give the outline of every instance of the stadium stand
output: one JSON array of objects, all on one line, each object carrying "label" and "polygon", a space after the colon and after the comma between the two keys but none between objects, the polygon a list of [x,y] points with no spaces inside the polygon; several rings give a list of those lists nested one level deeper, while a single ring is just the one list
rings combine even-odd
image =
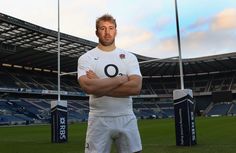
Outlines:
[{"label": "stadium stand", "polygon": [[[57,99],[57,32],[33,24],[4,14],[0,13],[0,125],[19,124],[46,124],[50,122],[50,102]],[[236,85],[236,53],[225,54],[212,56],[188,59],[183,59],[183,63],[185,87],[193,90],[196,114],[200,116],[231,115],[236,115],[236,105],[235,101]],[[153,58],[136,55],[140,63],[141,71],[143,75],[143,86],[140,96],[134,96],[134,112],[138,118],[161,118],[174,117],[174,113],[172,96],[173,90],[180,88],[180,83],[178,61],[176,58],[153,61]],[[80,88],[75,75],[66,75],[61,77],[61,93],[62,99],[68,100],[68,118],[69,122],[78,122],[87,120],[89,111],[88,104],[88,97]],[[78,57],[95,47],[97,43],[73,36],[61,33],[61,73],[67,73],[76,71]],[[211,93],[219,91],[231,91],[232,95],[232,101],[221,101],[214,104]],[[151,62],[144,62],[151,60]]]},{"label": "stadium stand", "polygon": [[230,108],[232,104],[233,103],[225,103],[221,102],[223,103],[218,103],[213,105],[211,109],[205,114],[208,116],[215,116],[222,115],[220,116],[224,115],[227,115]]},{"label": "stadium stand", "polygon": [[236,103],[233,103],[229,111],[229,114],[234,115],[236,115]]}]

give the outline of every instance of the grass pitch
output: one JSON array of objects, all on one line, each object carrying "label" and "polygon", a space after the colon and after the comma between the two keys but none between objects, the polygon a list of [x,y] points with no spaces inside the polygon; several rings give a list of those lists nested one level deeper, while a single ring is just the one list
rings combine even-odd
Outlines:
[{"label": "grass pitch", "polygon": [[[142,139],[143,149],[143,153],[236,153],[236,117],[217,117],[215,118],[196,118],[197,145],[190,147],[180,147],[175,145],[175,134],[174,119],[143,120],[139,120],[139,127]],[[87,124],[85,123],[81,123],[77,124],[69,125],[69,135],[68,142],[61,144],[51,144],[51,132],[50,125],[32,126],[3,127],[0,127],[0,153],[84,153],[84,143]],[[114,149],[111,153],[115,153]]]}]

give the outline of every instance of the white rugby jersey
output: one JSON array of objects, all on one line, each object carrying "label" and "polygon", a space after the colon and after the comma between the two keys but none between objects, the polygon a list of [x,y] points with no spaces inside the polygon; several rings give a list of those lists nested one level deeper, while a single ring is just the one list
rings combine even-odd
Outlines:
[{"label": "white rugby jersey", "polygon": [[[129,52],[116,48],[114,51],[108,52],[103,51],[97,48],[92,49],[94,50],[89,51],[83,55],[78,59],[78,78],[83,75],[86,75],[86,70],[91,70],[95,72],[99,78],[114,77],[120,75],[141,75],[139,65],[136,56]],[[90,95],[89,102],[90,112],[88,114],[98,116],[117,116],[124,115],[133,114],[133,103],[131,97],[124,97],[120,98],[107,96],[97,97],[93,95]]]}]

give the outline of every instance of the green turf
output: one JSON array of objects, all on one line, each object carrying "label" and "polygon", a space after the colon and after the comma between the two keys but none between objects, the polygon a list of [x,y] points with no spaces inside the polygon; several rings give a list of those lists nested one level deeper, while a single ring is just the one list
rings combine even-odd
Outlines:
[{"label": "green turf", "polygon": [[[190,147],[177,147],[175,144],[175,136],[174,119],[145,120],[139,120],[139,127],[142,139],[143,147],[143,153],[212,153],[236,153],[236,117],[218,117],[216,118],[196,118],[197,136],[197,145]],[[50,138],[51,136],[50,125],[34,126],[3,127],[0,127],[0,153],[84,153],[84,143],[86,128],[86,123],[77,124],[69,125],[69,138],[67,143],[61,144],[52,144]]]}]

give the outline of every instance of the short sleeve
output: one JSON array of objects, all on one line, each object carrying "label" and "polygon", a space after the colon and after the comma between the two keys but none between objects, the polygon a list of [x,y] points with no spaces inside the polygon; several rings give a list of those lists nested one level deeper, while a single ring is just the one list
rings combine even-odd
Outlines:
[{"label": "short sleeve", "polygon": [[86,75],[86,70],[87,72],[90,68],[91,70],[91,61],[90,57],[86,54],[85,54],[79,57],[81,58],[78,59],[77,74],[77,78],[80,79],[78,78],[84,75]]},{"label": "short sleeve", "polygon": [[133,54],[128,52],[127,64],[128,66],[127,74],[130,75],[138,75],[142,76],[140,71],[140,67],[136,56]]}]

